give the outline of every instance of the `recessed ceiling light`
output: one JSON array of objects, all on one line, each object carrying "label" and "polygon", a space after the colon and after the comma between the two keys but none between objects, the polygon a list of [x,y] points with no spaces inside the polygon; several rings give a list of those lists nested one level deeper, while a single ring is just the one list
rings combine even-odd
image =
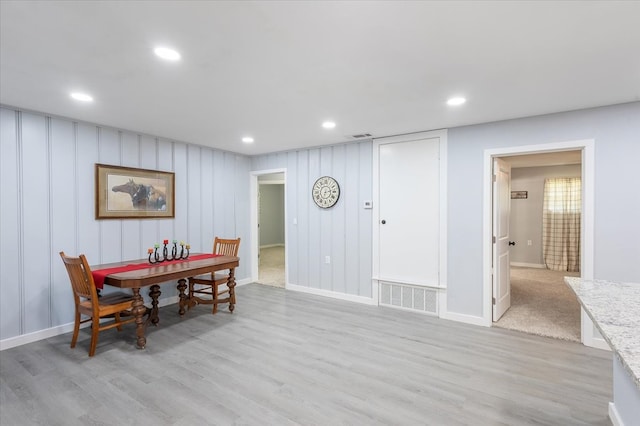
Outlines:
[{"label": "recessed ceiling light", "polygon": [[83,93],[77,92],[73,92],[75,93],[71,93],[70,95],[73,99],[84,102],[89,102],[93,101],[93,99],[90,95]]},{"label": "recessed ceiling light", "polygon": [[159,57],[163,59],[172,61],[176,61],[180,60],[181,56],[180,53],[172,49],[163,47],[158,47],[154,49],[154,53]]},{"label": "recessed ceiling light", "polygon": [[326,121],[322,123],[322,127],[326,129],[332,129],[336,127],[336,123],[332,121]]},{"label": "recessed ceiling light", "polygon": [[466,101],[467,100],[463,97],[453,97],[447,100],[447,104],[450,106],[458,106],[464,104]]},{"label": "recessed ceiling light", "polygon": [[243,137],[242,140],[242,142],[247,143],[252,143],[254,142],[254,138],[250,137]]}]

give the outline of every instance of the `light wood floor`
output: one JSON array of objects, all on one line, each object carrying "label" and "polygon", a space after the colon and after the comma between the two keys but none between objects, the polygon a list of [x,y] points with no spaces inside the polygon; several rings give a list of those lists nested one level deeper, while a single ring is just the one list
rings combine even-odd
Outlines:
[{"label": "light wood floor", "polygon": [[224,311],[212,316],[208,306],[195,307],[181,320],[175,305],[162,308],[160,326],[149,329],[147,350],[134,349],[134,325],[102,333],[95,358],[88,358],[89,333],[83,329],[76,349],[69,349],[70,333],[0,352],[0,423],[4,425],[233,425],[341,425],[610,425],[606,407],[611,398],[611,353],[573,343],[496,328],[476,327],[404,311],[356,304],[254,284],[237,288],[238,303],[234,315]]}]

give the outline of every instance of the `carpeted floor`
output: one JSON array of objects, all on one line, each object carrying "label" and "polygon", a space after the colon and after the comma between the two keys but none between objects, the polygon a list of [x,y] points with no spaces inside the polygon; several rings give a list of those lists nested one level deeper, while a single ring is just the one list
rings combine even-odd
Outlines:
[{"label": "carpeted floor", "polygon": [[278,246],[276,247],[260,248],[259,273],[258,283],[283,288],[285,287],[285,265],[284,246]]},{"label": "carpeted floor", "polygon": [[511,267],[511,307],[494,326],[549,337],[578,342],[580,341],[580,306],[574,294],[564,282],[564,276],[579,276],[579,273],[566,272],[543,269]]}]

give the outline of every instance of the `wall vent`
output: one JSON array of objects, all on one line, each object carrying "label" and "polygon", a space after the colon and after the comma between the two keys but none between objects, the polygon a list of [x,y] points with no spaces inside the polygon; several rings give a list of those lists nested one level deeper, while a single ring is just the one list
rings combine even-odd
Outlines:
[{"label": "wall vent", "polygon": [[379,305],[386,306],[407,310],[416,311],[433,315],[438,315],[438,290],[433,288],[417,286],[381,281],[379,288]]},{"label": "wall vent", "polygon": [[363,133],[359,134],[356,134],[348,136],[352,138],[354,139],[371,138],[372,136],[372,134],[368,133]]}]

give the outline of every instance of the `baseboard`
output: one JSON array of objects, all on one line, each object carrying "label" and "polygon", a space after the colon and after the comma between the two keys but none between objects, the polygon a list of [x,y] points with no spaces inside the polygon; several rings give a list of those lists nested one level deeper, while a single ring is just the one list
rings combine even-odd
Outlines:
[{"label": "baseboard", "polygon": [[[53,327],[22,335],[0,340],[0,351],[23,345],[67,333],[72,332],[73,330],[74,322],[69,323]],[[158,301],[158,306],[162,307],[179,303],[179,295],[162,298]],[[248,284],[252,282],[250,278],[239,280],[236,281],[236,285],[240,286]],[[90,323],[83,323],[80,328],[90,327]]]},{"label": "baseboard", "polygon": [[280,243],[278,244],[274,244],[262,245],[259,247],[260,249],[276,247],[284,247],[285,245],[284,243]]},{"label": "baseboard", "polygon": [[542,264],[527,263],[521,262],[510,262],[510,266],[520,267],[524,267],[542,269],[547,269],[546,265]]},{"label": "baseboard", "polygon": [[614,426],[625,426],[623,422],[618,413],[614,403],[613,402],[609,402],[608,411],[609,417],[613,425]]},{"label": "baseboard", "polygon": [[284,289],[317,295],[337,299],[358,303],[370,305],[375,305],[373,298],[342,293],[321,289],[307,287],[293,284],[287,283]]},{"label": "baseboard", "polygon": [[453,321],[474,325],[486,327],[490,326],[491,324],[487,324],[484,318],[482,317],[475,316],[447,311],[440,314],[440,318]]},{"label": "baseboard", "polygon": [[236,282],[236,286],[241,286],[255,282],[249,278],[244,278],[246,279],[237,280]]}]

